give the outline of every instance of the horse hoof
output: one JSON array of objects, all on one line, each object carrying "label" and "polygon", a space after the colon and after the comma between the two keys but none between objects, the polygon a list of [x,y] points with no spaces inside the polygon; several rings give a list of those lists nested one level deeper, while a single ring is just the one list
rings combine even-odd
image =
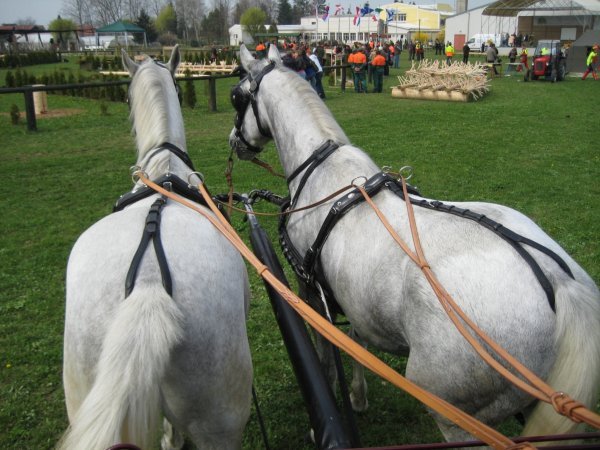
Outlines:
[{"label": "horse hoof", "polygon": [[368,399],[364,398],[360,399],[352,393],[350,395],[350,399],[353,411],[358,412],[365,412],[368,408]]},{"label": "horse hoof", "polygon": [[307,444],[316,444],[314,432],[314,429],[311,428],[310,431],[305,434],[304,439],[304,443]]}]

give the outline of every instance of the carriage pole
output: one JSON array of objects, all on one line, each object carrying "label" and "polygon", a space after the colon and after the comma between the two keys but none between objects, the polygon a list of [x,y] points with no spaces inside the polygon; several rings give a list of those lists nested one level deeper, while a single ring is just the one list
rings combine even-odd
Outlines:
[{"label": "carriage pole", "polygon": [[[345,429],[342,418],[337,408],[334,396],[321,368],[318,357],[301,318],[271,286],[264,282],[291,362],[308,411],[311,426],[314,431],[315,443],[319,449],[336,449],[356,447],[357,443],[352,442]],[[267,235],[258,222],[249,203],[244,201],[248,214],[248,221],[250,225],[250,239],[255,254],[281,282],[289,286],[280,263]]]}]

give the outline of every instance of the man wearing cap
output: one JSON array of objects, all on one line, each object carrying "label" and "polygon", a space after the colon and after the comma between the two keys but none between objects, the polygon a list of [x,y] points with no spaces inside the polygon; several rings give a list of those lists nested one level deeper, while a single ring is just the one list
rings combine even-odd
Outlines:
[{"label": "man wearing cap", "polygon": [[582,80],[585,80],[588,74],[591,72],[593,76],[594,80],[598,80],[598,78],[595,67],[595,63],[596,65],[598,61],[599,44],[595,44],[588,55],[586,61],[587,69],[582,78]]}]

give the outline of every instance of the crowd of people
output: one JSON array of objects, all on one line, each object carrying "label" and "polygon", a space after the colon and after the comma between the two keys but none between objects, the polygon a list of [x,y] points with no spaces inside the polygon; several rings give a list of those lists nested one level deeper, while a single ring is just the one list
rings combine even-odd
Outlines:
[{"label": "crowd of people", "polygon": [[[421,42],[412,40],[384,41],[370,42],[335,46],[332,50],[337,59],[350,66],[355,93],[368,93],[372,83],[372,93],[381,93],[383,89],[383,77],[389,75],[389,67],[399,68],[401,53],[406,50],[409,61],[420,61],[424,59],[425,47]],[[308,81],[322,100],[326,98],[323,82],[326,51],[324,45],[320,43],[312,47],[304,42],[286,41],[281,42],[259,42],[255,49],[258,58],[266,57],[270,45],[277,45],[283,55],[282,60],[284,65],[294,71],[301,77]],[[508,54],[509,61],[513,63],[519,58],[520,65],[516,70],[529,70],[528,62],[527,37],[513,35],[507,37],[507,43],[511,44],[511,49]],[[455,48],[449,40],[445,45],[437,39],[433,46],[436,55],[445,55],[447,65],[451,64],[455,55]],[[491,40],[485,48],[485,59],[487,63],[499,63],[498,50]],[[590,73],[596,78],[595,66],[598,59],[598,47],[594,46],[592,53],[587,62],[588,68],[584,78]],[[468,64],[470,49],[466,43],[462,50],[462,61]],[[497,68],[493,64],[492,68],[495,73]],[[518,51],[517,42],[522,46]]]},{"label": "crowd of people", "polygon": [[[372,93],[379,93],[383,92],[383,76],[389,76],[389,67],[400,68],[400,58],[403,51],[407,51],[408,59],[420,61],[424,59],[424,45],[418,41],[375,41],[371,40],[365,43],[356,43],[352,46],[348,45],[340,45],[332,47],[332,52],[336,55],[336,59],[341,59],[344,64],[349,64],[355,91],[359,93],[369,93],[369,84],[372,84]],[[321,98],[325,99],[326,95],[322,83],[324,72],[323,68],[326,64],[325,57],[325,47],[321,44],[312,47],[302,42],[286,41],[282,43],[272,42],[259,42],[255,49],[257,57],[261,58],[266,56],[270,45],[277,45],[283,55],[282,60],[285,66],[296,72],[310,83]]]}]

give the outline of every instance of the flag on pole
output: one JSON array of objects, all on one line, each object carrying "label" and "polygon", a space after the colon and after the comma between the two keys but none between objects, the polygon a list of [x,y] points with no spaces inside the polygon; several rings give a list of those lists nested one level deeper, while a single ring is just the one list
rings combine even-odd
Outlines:
[{"label": "flag on pole", "polygon": [[374,11],[374,10],[369,7],[368,3],[365,3],[364,7],[360,9],[361,18],[368,14]]},{"label": "flag on pole", "polygon": [[327,5],[325,6],[324,7],[324,13],[322,17],[323,22],[324,21],[327,21],[329,15],[329,11],[330,7]]},{"label": "flag on pole", "polygon": [[384,11],[380,8],[375,8],[374,12],[375,12],[371,17],[374,22],[377,22],[380,17],[381,10],[382,11]]},{"label": "flag on pole", "polygon": [[356,13],[353,20],[353,24],[356,26],[359,26],[360,22],[360,17],[361,19],[360,13],[360,9],[357,5],[356,9]]},{"label": "flag on pole", "polygon": [[338,16],[337,15],[343,14],[343,6],[340,4],[336,4],[335,6],[336,8],[334,14],[334,15]]},{"label": "flag on pole", "polygon": [[390,9],[386,9],[387,17],[387,22],[389,22],[393,20],[395,12],[395,10]]}]

